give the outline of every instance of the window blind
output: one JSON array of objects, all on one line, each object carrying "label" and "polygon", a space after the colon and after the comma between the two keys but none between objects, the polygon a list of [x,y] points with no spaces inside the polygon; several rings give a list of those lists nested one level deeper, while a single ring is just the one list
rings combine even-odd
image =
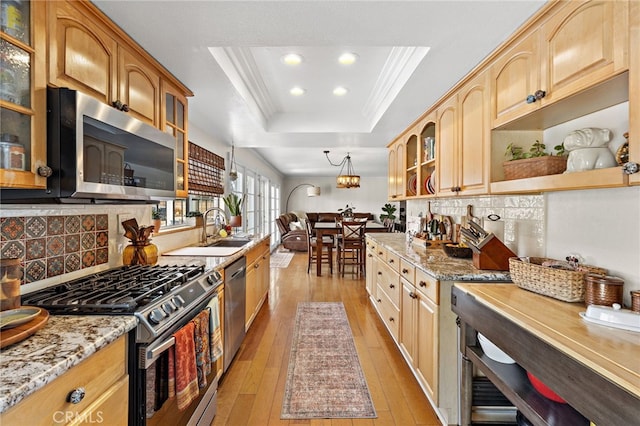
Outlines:
[{"label": "window blind", "polygon": [[189,151],[188,160],[189,167],[188,172],[188,192],[192,195],[220,195],[224,193],[224,170],[225,172],[224,158],[209,151],[190,141],[187,146]]}]

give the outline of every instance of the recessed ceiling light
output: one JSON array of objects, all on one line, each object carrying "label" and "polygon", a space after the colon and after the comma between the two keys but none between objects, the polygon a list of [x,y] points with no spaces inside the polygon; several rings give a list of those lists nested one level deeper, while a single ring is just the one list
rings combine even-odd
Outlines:
[{"label": "recessed ceiling light", "polygon": [[303,95],[306,91],[302,88],[297,86],[290,89],[290,94],[294,96],[299,96]]},{"label": "recessed ceiling light", "polygon": [[284,64],[293,66],[294,65],[299,65],[302,61],[303,59],[301,55],[294,53],[290,53],[285,55],[281,58],[281,59]]},{"label": "recessed ceiling light", "polygon": [[333,94],[336,96],[344,96],[348,91],[348,89],[342,86],[339,86],[335,88],[334,87]]},{"label": "recessed ceiling light", "polygon": [[356,62],[358,57],[355,53],[348,52],[344,52],[338,59],[339,63],[343,64],[344,65],[350,65]]}]

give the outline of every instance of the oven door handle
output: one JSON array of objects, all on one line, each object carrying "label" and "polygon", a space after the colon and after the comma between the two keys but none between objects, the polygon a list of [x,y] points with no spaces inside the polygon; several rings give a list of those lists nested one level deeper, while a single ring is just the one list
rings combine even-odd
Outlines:
[{"label": "oven door handle", "polygon": [[146,369],[154,363],[159,357],[163,353],[175,345],[175,337],[171,336],[171,337],[159,344],[154,346],[153,348],[146,348],[144,356],[141,361],[144,365],[139,366]]}]

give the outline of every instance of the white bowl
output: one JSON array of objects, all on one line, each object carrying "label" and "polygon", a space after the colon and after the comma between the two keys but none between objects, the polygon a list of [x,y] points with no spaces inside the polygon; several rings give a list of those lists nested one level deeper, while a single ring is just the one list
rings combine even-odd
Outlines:
[{"label": "white bowl", "polygon": [[498,362],[506,364],[514,364],[515,361],[483,335],[478,332],[477,336],[481,346],[485,354],[491,359]]}]

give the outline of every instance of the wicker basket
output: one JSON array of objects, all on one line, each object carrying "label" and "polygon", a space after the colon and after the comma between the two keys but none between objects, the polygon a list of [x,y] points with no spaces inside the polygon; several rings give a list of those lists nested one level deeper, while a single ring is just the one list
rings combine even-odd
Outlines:
[{"label": "wicker basket", "polygon": [[523,261],[518,258],[514,257],[509,259],[509,268],[512,281],[519,287],[543,295],[567,302],[577,302],[584,301],[585,293],[585,277],[587,273],[601,274],[605,275],[607,270],[587,265],[581,265],[582,271],[570,271],[543,266],[542,263],[552,259],[533,257],[529,258],[529,263]]},{"label": "wicker basket", "polygon": [[567,156],[544,156],[533,158],[509,161],[503,163],[504,174],[506,180],[520,179],[538,176],[550,175],[563,173],[566,169],[567,165]]}]

